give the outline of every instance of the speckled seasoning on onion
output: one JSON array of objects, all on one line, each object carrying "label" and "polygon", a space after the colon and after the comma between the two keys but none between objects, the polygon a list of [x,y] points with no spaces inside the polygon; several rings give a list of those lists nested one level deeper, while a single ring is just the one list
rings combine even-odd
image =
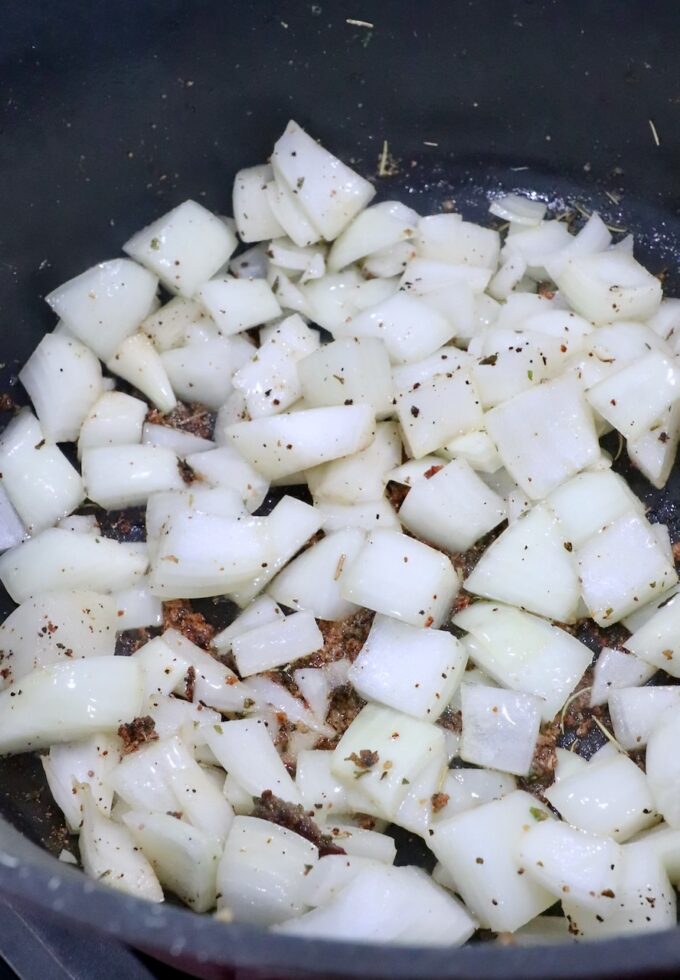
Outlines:
[{"label": "speckled seasoning on onion", "polygon": [[[371,204],[375,188],[291,122],[267,162],[235,175],[232,220],[188,200],[131,237],[122,257],[101,263],[54,290],[46,299],[59,318],[19,374],[34,407],[20,409],[0,436],[0,579],[18,607],[0,627],[0,754],[37,751],[85,872],[111,887],[158,903],[170,891],[194,910],[303,936],[428,945],[461,945],[481,928],[508,942],[572,941],[673,926],[680,871],[680,603],[672,542],[613,466],[599,440],[615,430],[633,465],[658,489],[669,479],[680,435],[680,300],[664,298],[659,280],[634,259],[632,236],[617,241],[596,213],[575,234],[540,201],[509,193],[490,202],[504,230],[472,224],[453,211],[421,216],[399,200]],[[420,836],[437,860],[433,872],[396,865],[392,825]],[[605,744],[588,760],[556,743],[567,720],[602,731]],[[111,535],[105,512],[144,508],[145,535]],[[210,623],[191,602],[213,598],[239,615]],[[114,656],[117,641],[130,630],[146,631],[130,656]],[[581,628],[587,620],[602,649],[594,667]]]}]

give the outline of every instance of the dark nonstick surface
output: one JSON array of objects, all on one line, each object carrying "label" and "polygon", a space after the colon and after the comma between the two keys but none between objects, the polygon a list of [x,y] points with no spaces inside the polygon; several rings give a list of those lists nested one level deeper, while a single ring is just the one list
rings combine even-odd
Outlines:
[{"label": "dark nonstick surface", "polygon": [[[587,211],[598,208],[609,223],[635,231],[639,256],[655,271],[668,270],[667,288],[680,293],[680,74],[677,68],[680,10],[675,2],[548,2],[384,0],[251,2],[92,0],[88,3],[8,0],[0,14],[0,308],[2,339],[0,382],[3,391],[52,320],[41,298],[49,289],[97,261],[114,256],[131,231],[189,196],[228,214],[232,175],[238,167],[262,161],[291,115],[369,177],[374,177],[384,139],[398,164],[396,176],[375,179],[381,198],[398,196],[419,209],[435,209],[451,198],[466,216],[485,220],[488,193],[499,188],[536,191],[560,210],[576,203]],[[419,951],[295,941],[242,926],[220,924],[170,906],[150,907],[93,885],[30,841],[61,847],[60,826],[34,759],[26,757],[0,763],[0,887],[51,912],[103,930],[204,976],[220,976],[228,964],[272,974],[475,977],[618,976],[680,967],[680,933],[559,949],[513,950],[483,944],[455,951]],[[680,539],[680,478],[676,473],[662,494],[638,479],[634,489],[651,503],[653,517],[670,524],[674,541]],[[347,19],[369,21],[373,28],[349,24]],[[653,141],[651,119],[662,143]]]}]

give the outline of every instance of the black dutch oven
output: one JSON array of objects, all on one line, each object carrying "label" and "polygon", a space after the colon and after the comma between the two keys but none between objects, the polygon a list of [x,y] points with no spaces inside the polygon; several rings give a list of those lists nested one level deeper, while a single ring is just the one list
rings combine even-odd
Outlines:
[{"label": "black dutch oven", "polygon": [[[490,191],[535,190],[548,200],[600,211],[609,223],[635,232],[639,256],[655,271],[667,270],[667,290],[678,293],[680,244],[680,8],[675,0],[570,0],[318,0],[88,0],[6,0],[0,12],[0,386],[10,391],[15,373],[53,320],[41,299],[50,289],[97,261],[115,256],[130,233],[189,196],[228,214],[233,172],[263,160],[291,116],[376,183],[380,197],[400,197],[418,209],[436,209],[451,198],[465,216],[484,220]],[[295,939],[198,916],[169,904],[154,907],[99,886],[51,856],[58,825],[34,758],[0,759],[0,892],[71,929],[99,931],[202,977],[222,977],[237,969],[256,976],[486,977],[619,977],[680,970],[680,930],[582,945],[523,949],[478,942],[461,949],[411,949]],[[661,495],[639,481],[635,488],[680,538],[676,511],[680,482],[677,475]],[[397,164],[380,177],[379,159],[385,150]],[[91,975],[113,975],[104,961]],[[0,612],[10,612],[6,595]]]}]

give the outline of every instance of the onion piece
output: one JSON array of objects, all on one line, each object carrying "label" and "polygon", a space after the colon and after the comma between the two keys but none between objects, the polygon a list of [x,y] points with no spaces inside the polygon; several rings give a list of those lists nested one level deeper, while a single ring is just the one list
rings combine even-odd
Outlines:
[{"label": "onion piece", "polygon": [[448,800],[441,812],[435,815],[435,822],[503,797],[517,789],[515,778],[510,774],[489,769],[461,768],[463,769],[450,769],[447,773],[442,789]]},{"label": "onion piece", "polygon": [[664,592],[678,581],[677,574],[652,528],[645,518],[634,512],[630,512],[610,524],[575,550],[581,583],[582,595],[591,616],[600,625],[607,626],[620,620],[645,603]]},{"label": "onion piece", "polygon": [[[369,703],[359,713],[344,733],[334,752],[330,771],[349,786],[354,781],[358,792],[366,801],[366,805],[377,808],[378,814],[386,819],[394,818],[398,808],[407,793],[409,783],[417,777],[430,761],[444,755],[444,739],[442,730],[435,726],[392,709]],[[372,754],[367,761],[361,754],[367,750]],[[357,772],[366,774],[357,781]]]},{"label": "onion piece", "polygon": [[299,791],[286,769],[264,724],[254,718],[221,723],[205,733],[208,744],[222,766],[251,796],[260,796],[264,790],[269,789],[278,797],[294,804],[302,802]]},{"label": "onion piece", "polygon": [[151,310],[155,298],[158,281],[157,277],[129,259],[115,259],[95,266],[51,292],[45,297],[46,301],[65,323],[71,333],[91,349],[104,361],[108,361],[126,338],[135,332],[139,325]]},{"label": "onion piece", "polygon": [[291,119],[283,134],[275,144],[271,159],[277,184],[284,184],[290,193],[295,192],[295,199],[309,220],[325,239],[334,240],[354,216],[364,208],[376,193],[371,184],[322,147]]},{"label": "onion piece", "polygon": [[296,833],[265,820],[240,815],[234,821],[218,868],[219,905],[232,911],[240,921],[266,926],[285,920],[292,914],[299,914],[307,908],[302,899],[306,872],[318,862],[318,850],[314,845]]},{"label": "onion piece", "polygon": [[213,319],[222,335],[229,336],[266,322],[280,315],[282,311],[267,282],[260,279],[236,279],[227,275],[206,281],[196,293],[197,298]]},{"label": "onion piece", "polygon": [[412,237],[419,218],[416,212],[397,201],[386,201],[373,206],[360,213],[335,241],[329,254],[328,265],[330,271],[339,271],[354,262],[381,250],[389,248],[404,240]]},{"label": "onion piece", "polygon": [[634,655],[618,649],[603,647],[599,654],[594,668],[592,689],[590,695],[590,704],[594,706],[606,703],[619,688],[635,687],[643,684],[655,674],[656,668]]},{"label": "onion piece", "polygon": [[184,458],[197,478],[210,487],[236,491],[249,511],[253,512],[262,504],[269,489],[269,482],[246,458],[230,445],[223,445],[213,450],[194,452]]},{"label": "onion piece", "polygon": [[101,367],[97,357],[84,345],[73,339],[48,333],[37,346],[19,374],[19,379],[28,393],[33,403],[45,437],[52,442],[76,441],[86,415],[103,392]]},{"label": "onion piece", "polygon": [[355,559],[344,571],[341,583],[341,594],[347,600],[401,620],[416,626],[439,626],[443,622],[460,587],[458,574],[448,557],[417,540],[396,532],[381,529],[370,533],[364,546]]},{"label": "onion piece", "polygon": [[28,409],[23,409],[8,425],[0,436],[0,470],[3,486],[12,505],[30,533],[36,533],[49,527],[78,507],[85,500],[82,478],[57,446],[47,441],[38,420]]},{"label": "onion piece", "polygon": [[[268,561],[266,568],[261,568],[251,582],[240,586],[231,592],[230,597],[242,608],[261,592],[278,571],[287,563],[320,528],[322,523],[322,516],[315,508],[290,496],[284,496],[269,515],[267,528],[272,548],[273,558]],[[0,558],[0,574],[2,566]]]},{"label": "onion piece", "polygon": [[72,658],[114,656],[116,631],[119,627],[115,603],[111,597],[90,591],[64,591],[50,593],[27,599],[10,614],[0,626],[0,665],[4,669],[0,679],[0,689],[24,677],[39,667],[45,667]]},{"label": "onion piece", "polygon": [[678,643],[678,630],[680,626],[680,597],[676,594],[664,601],[645,623],[635,629],[632,635],[624,642],[624,646],[643,661],[658,669],[662,669],[673,676],[680,676],[680,643]]},{"label": "onion piece", "polygon": [[239,614],[231,624],[213,637],[212,646],[222,654],[230,652],[235,638],[248,631],[259,626],[276,621],[284,615],[277,603],[267,595],[262,595],[256,599]]},{"label": "onion piece", "polygon": [[51,793],[64,815],[71,833],[79,833],[83,818],[84,805],[82,789],[85,784],[92,792],[92,801],[104,816],[110,816],[113,799],[113,791],[107,783],[107,776],[120,760],[120,742],[115,736],[95,735],[85,741],[74,742],[51,746],[49,754],[40,758]]},{"label": "onion piece", "polygon": [[387,482],[386,474],[400,463],[402,456],[402,447],[399,426],[393,422],[378,422],[375,428],[375,436],[367,447],[346,457],[322,464],[307,470],[306,475],[309,488],[315,499],[347,504],[358,503],[380,498]]},{"label": "onion piece", "polygon": [[439,214],[420,218],[415,241],[419,255],[424,258],[456,264],[463,263],[476,267],[494,269],[497,265],[500,248],[500,237],[497,231],[464,221],[459,214]]},{"label": "onion piece", "polygon": [[528,875],[552,893],[556,899],[568,894],[570,899],[597,910],[606,909],[616,895],[621,874],[622,850],[612,839],[589,834],[549,818],[539,823],[534,822],[529,827],[521,842],[519,855]]},{"label": "onion piece", "polygon": [[464,761],[518,775],[527,775],[531,767],[539,731],[543,701],[534,695],[463,683],[461,687],[463,729],[460,756]]},{"label": "onion piece", "polygon": [[389,358],[382,339],[369,337],[348,337],[323,345],[319,350],[309,354],[296,364],[303,398],[310,407],[319,407],[345,404],[348,400],[355,404],[362,402],[372,405],[378,418],[383,418],[392,413],[392,382]]},{"label": "onion piece", "polygon": [[113,373],[127,381],[150,399],[161,412],[169,412],[176,406],[177,402],[169,379],[159,355],[147,337],[140,332],[128,337],[116,350],[106,363],[107,368]]},{"label": "onion piece", "polygon": [[382,340],[393,363],[398,364],[417,361],[431,354],[451,339],[455,332],[445,317],[427,305],[422,299],[401,291],[382,302],[356,314],[348,324],[349,335],[355,337],[374,337]]},{"label": "onion piece", "polygon": [[624,436],[636,439],[648,431],[664,412],[680,400],[680,372],[669,357],[664,357],[659,351],[650,351],[647,355],[593,386],[589,391],[587,397],[592,407]]},{"label": "onion piece", "polygon": [[677,920],[677,900],[661,862],[646,842],[626,844],[622,849],[622,859],[619,865],[620,872],[615,901],[610,901],[595,910],[565,895],[562,901],[563,910],[569,921],[570,932],[579,940],[670,929],[675,927]]},{"label": "onion piece", "polygon": [[181,490],[185,485],[179,470],[177,456],[170,448],[156,446],[135,445],[131,446],[109,446],[85,449],[82,456],[82,475],[88,498],[108,510],[145,505],[150,495],[161,491]]},{"label": "onion piece", "polygon": [[453,620],[454,625],[471,633],[465,640],[471,659],[506,688],[536,695],[544,699],[543,721],[551,721],[559,711],[591,662],[592,656],[588,648],[568,633],[537,617],[508,606],[487,602],[477,602],[458,613]]},{"label": "onion piece", "polygon": [[503,499],[487,487],[466,461],[458,460],[449,463],[429,477],[424,477],[415,481],[399,512],[399,518],[405,526],[420,538],[450,552],[465,551],[505,519],[506,509]]},{"label": "onion piece", "polygon": [[232,645],[232,652],[241,677],[245,677],[272,669],[294,661],[310,654],[323,647],[323,637],[312,614],[308,612],[298,612],[269,623],[259,626],[234,638]]},{"label": "onion piece", "polygon": [[0,481],[0,551],[4,551],[17,545],[26,537],[26,530],[22,522],[14,508],[4,487]]},{"label": "onion piece", "polygon": [[598,254],[569,258],[561,269],[555,271],[555,280],[559,288],[576,312],[597,324],[630,319],[645,320],[657,311],[661,301],[662,291],[660,282],[631,256],[623,252],[602,251]]},{"label": "onion piece", "polygon": [[483,415],[480,396],[470,372],[463,368],[456,371],[437,374],[429,381],[397,394],[397,415],[402,428],[404,442],[409,454],[417,459],[446,446],[453,438],[478,429],[483,425]]},{"label": "onion piece", "polygon": [[331,621],[343,620],[357,612],[359,607],[341,597],[341,585],[344,568],[350,564],[358,554],[365,541],[365,533],[358,528],[341,530],[325,537],[313,545],[291,562],[277,575],[268,589],[269,594],[281,605],[298,610],[308,610],[316,618]]},{"label": "onion piece", "polygon": [[116,610],[116,627],[118,631],[161,626],[163,621],[162,603],[150,593],[148,582],[144,582],[132,588],[118,591],[113,597]]},{"label": "onion piece", "polygon": [[265,477],[271,479],[288,476],[294,472],[358,452],[371,442],[375,433],[374,413],[368,405],[358,405],[311,409],[237,423],[228,427],[226,433],[233,447]]},{"label": "onion piece", "polygon": [[515,193],[509,193],[493,200],[489,207],[489,213],[503,220],[519,226],[532,227],[539,226],[545,215],[546,206],[543,202],[531,199]]},{"label": "onion piece", "polygon": [[180,296],[176,296],[147,316],[142,323],[140,329],[152,342],[154,346],[159,353],[181,346],[186,340],[187,330],[197,324],[211,324],[210,319],[207,314],[195,300]]},{"label": "onion piece", "polygon": [[485,419],[487,430],[494,441],[505,467],[532,500],[541,499],[566,480],[591,464],[599,457],[600,449],[590,411],[574,379],[564,377],[543,384],[515,396],[487,413]]},{"label": "onion piece", "polygon": [[20,603],[33,595],[61,590],[93,589],[99,592],[112,592],[131,587],[145,574],[148,564],[145,545],[123,543],[93,535],[73,535],[69,530],[49,528],[0,557],[0,579],[14,601]]},{"label": "onion piece", "polygon": [[172,450],[178,457],[185,457],[193,453],[204,452],[216,448],[216,444],[212,441],[196,435],[191,432],[177,429],[164,425],[159,425],[147,422],[143,424],[141,441],[143,445],[161,447]]},{"label": "onion piece", "polygon": [[221,852],[219,839],[170,815],[133,811],[123,815],[123,821],[138,847],[154,869],[163,885],[176,894],[196,912],[205,912],[214,907],[216,899],[216,874]]},{"label": "onion piece", "polygon": [[164,599],[209,597],[224,594],[257,574],[274,556],[267,529],[267,519],[249,518],[232,519],[188,512],[174,515],[160,539],[158,553],[151,559],[150,586],[152,594]]},{"label": "onion piece", "polygon": [[632,760],[619,752],[615,753],[601,762],[592,761],[587,768],[548,788],[545,794],[546,798],[572,826],[622,842],[658,821],[653,796],[645,776]]},{"label": "onion piece", "polygon": [[356,528],[366,531],[370,531],[376,528],[384,528],[390,530],[400,531],[401,527],[397,512],[386,498],[358,504],[335,504],[324,501],[314,500],[314,505],[317,512],[322,518],[322,527],[325,532],[330,533],[346,528]]},{"label": "onion piece", "polygon": [[457,891],[481,925],[497,931],[514,931],[554,904],[554,896],[541,884],[527,874],[518,874],[523,865],[518,853],[529,827],[538,822],[550,820],[550,812],[534,796],[517,790],[498,800],[468,810],[435,825],[430,845],[436,856],[455,881]]},{"label": "onion piece", "polygon": [[235,235],[218,217],[196,202],[187,200],[131,237],[123,247],[124,251],[156,274],[168,290],[186,297],[192,297],[201,283],[211,278],[227,261],[236,248],[237,242]]},{"label": "onion piece", "polygon": [[236,353],[229,338],[217,335],[201,342],[194,342],[160,353],[161,361],[175,395],[185,402],[196,401],[199,396],[201,403],[211,409],[217,410],[226,400],[232,390],[232,375],[237,366]]},{"label": "onion piece", "polygon": [[272,168],[268,163],[239,170],[235,175],[233,191],[233,211],[240,240],[247,243],[282,237],[284,230],[273,214],[266,192],[266,185],[273,180]]},{"label": "onion piece", "polygon": [[615,737],[622,748],[628,751],[638,751],[646,745],[653,731],[664,723],[665,712],[680,703],[680,686],[646,686],[644,687],[625,687],[612,691],[609,697],[611,718]]},{"label": "onion piece", "polygon": [[144,422],[148,409],[148,403],[119,391],[104,392],[94,404],[83,422],[78,443],[78,452],[79,458],[85,449],[101,446],[135,444],[141,441]]},{"label": "onion piece", "polygon": [[362,649],[349,670],[347,679],[362,697],[382,704],[418,718],[433,721],[440,715],[463,679],[467,657],[464,647],[449,632],[433,629],[424,630],[381,615],[377,615]]},{"label": "onion piece", "polygon": [[[565,545],[562,529],[551,511],[544,505],[538,505],[510,525],[486,550],[465,582],[465,588],[472,593],[518,606],[531,612],[566,623],[574,622],[577,617],[580,589],[577,567],[573,556]],[[405,502],[405,507],[413,493],[417,491],[417,484]]]},{"label": "onion piece", "polygon": [[89,787],[85,786],[82,791],[84,802],[83,822],[79,842],[81,860],[85,873],[94,879],[137,898],[141,897],[153,902],[162,902],[164,898],[161,886],[152,867],[139,850],[126,828],[108,819],[99,812],[92,799]]},{"label": "onion piece", "polygon": [[53,664],[36,670],[0,693],[0,713],[4,719],[0,739],[0,754],[11,754],[45,748],[56,743],[75,741],[97,733],[115,732],[121,723],[129,721],[138,715],[142,702],[142,680],[139,665],[129,658],[92,657],[85,659]]}]

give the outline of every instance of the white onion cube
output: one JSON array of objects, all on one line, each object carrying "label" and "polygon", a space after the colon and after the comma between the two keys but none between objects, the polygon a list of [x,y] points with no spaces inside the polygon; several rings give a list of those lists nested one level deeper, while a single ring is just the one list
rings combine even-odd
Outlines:
[{"label": "white onion cube", "polygon": [[576,686],[592,659],[590,650],[568,633],[536,617],[511,607],[489,602],[476,602],[454,616],[454,624],[470,633],[465,642],[472,659],[495,680],[509,688],[538,696],[544,699],[543,721],[551,721]]},{"label": "white onion cube", "polygon": [[415,717],[433,721],[439,716],[451,699],[463,676],[467,657],[464,648],[450,633],[434,629],[425,630],[382,615],[377,615],[364,645],[349,671],[348,680],[363,698],[378,702]]},{"label": "white onion cube", "polygon": [[393,531],[379,530],[370,533],[364,547],[351,565],[344,571],[341,592],[346,599],[415,626],[439,626],[444,620],[459,589],[458,576],[449,558],[419,541]]},{"label": "white onion cube", "polygon": [[78,443],[79,456],[86,449],[99,446],[121,445],[132,445],[141,441],[144,422],[149,407],[146,402],[119,391],[109,391],[103,393],[90,410],[83,423]]},{"label": "white onion cube", "polygon": [[35,533],[49,527],[81,505],[85,497],[83,483],[79,474],[56,445],[46,441],[39,423],[28,409],[23,409],[9,424],[0,436],[0,473],[3,487],[10,501],[29,532]]},{"label": "white onion cube", "polygon": [[234,448],[263,475],[270,479],[285,477],[304,469],[360,451],[372,441],[375,433],[374,412],[368,405],[358,405],[311,409],[232,424],[225,432]]},{"label": "white onion cube", "polygon": [[51,292],[45,300],[62,319],[72,334],[93,350],[104,361],[108,360],[126,337],[133,333],[151,310],[158,283],[157,277],[128,259],[115,259],[95,266]]},{"label": "white onion cube", "polygon": [[113,373],[124,379],[150,399],[161,412],[170,412],[176,405],[177,401],[161,358],[147,337],[140,332],[126,338],[106,363],[107,368]]},{"label": "white onion cube", "polygon": [[0,713],[4,720],[0,737],[0,755],[31,751],[48,747],[55,743],[76,741],[98,733],[115,732],[122,723],[131,721],[138,716],[142,705],[142,675],[139,666],[130,658],[105,656],[59,662],[33,671],[0,693]]},{"label": "white onion cube", "polygon": [[644,515],[644,507],[622,478],[610,470],[584,472],[563,484],[551,493],[547,502],[559,520],[564,540],[576,548],[607,525],[632,510],[637,510]]},{"label": "white onion cube", "polygon": [[564,622],[573,622],[577,615],[580,590],[576,564],[565,540],[560,526],[548,507],[538,505],[510,525],[486,550],[465,582],[465,588],[472,593],[522,607],[528,611]]},{"label": "white onion cube", "polygon": [[589,834],[552,819],[548,819],[538,823],[534,822],[522,839],[519,856],[528,875],[558,898],[568,895],[570,900],[576,900],[598,909],[611,903],[618,890],[618,885],[621,874],[622,850],[611,838]]},{"label": "white onion cube", "polygon": [[662,669],[673,676],[680,676],[680,596],[677,593],[661,604],[651,617],[632,634],[624,643],[625,647],[652,667]]},{"label": "white onion cube", "polygon": [[598,705],[606,703],[619,688],[631,688],[645,683],[656,671],[655,667],[636,656],[623,650],[607,647],[603,647],[598,656],[593,673],[593,682],[590,698],[591,705]]},{"label": "white onion cube", "polygon": [[242,242],[257,242],[282,236],[284,231],[272,212],[266,192],[266,185],[273,179],[272,166],[265,164],[242,169],[237,172],[234,179],[233,196],[233,212],[239,236]]},{"label": "white onion cube", "polygon": [[549,787],[545,793],[546,797],[567,822],[581,829],[622,842],[656,822],[654,801],[644,774],[628,756],[618,753],[601,762],[592,761],[587,768]]},{"label": "white onion cube", "polygon": [[254,796],[259,796],[268,789],[278,797],[292,803],[302,802],[299,791],[285,767],[263,722],[255,719],[242,719],[219,724],[206,731],[207,743],[224,769],[232,775],[247,792]]},{"label": "white onion cube", "polygon": [[271,160],[278,184],[283,183],[293,195],[306,216],[325,239],[330,240],[336,238],[354,216],[364,208],[375,194],[375,190],[371,184],[325,149],[291,120],[275,145]]},{"label": "white onion cube", "polygon": [[48,333],[37,346],[19,374],[19,379],[31,398],[46,438],[53,442],[76,441],[86,415],[103,391],[101,367],[97,357],[84,345],[75,339]]},{"label": "white onion cube", "polygon": [[526,792],[516,791],[499,800],[490,802],[459,814],[436,825],[428,844],[456,884],[457,890],[480,924],[495,931],[514,931],[548,908],[555,900],[551,893],[527,874],[519,873],[522,866],[519,854],[523,841],[532,826],[538,822],[550,819],[549,812],[536,798]]},{"label": "white onion cube", "polygon": [[680,686],[645,686],[625,688],[612,691],[609,697],[609,708],[614,734],[620,745],[629,752],[644,748],[654,730],[663,723],[666,710],[680,703]]},{"label": "white onion cube", "polygon": [[317,618],[331,621],[344,619],[356,612],[358,607],[341,596],[341,584],[344,570],[356,557],[365,542],[365,533],[357,528],[341,530],[333,534],[328,534],[287,565],[276,577],[268,589],[269,594],[279,603],[293,609],[310,611]]},{"label": "white onion cube", "polygon": [[150,495],[157,492],[183,489],[185,485],[180,473],[176,454],[168,448],[152,446],[131,445],[127,446],[110,446],[86,449],[82,456],[82,470],[85,489],[89,499],[108,510],[145,505]]},{"label": "white onion cube", "polygon": [[482,424],[483,415],[479,395],[468,371],[457,370],[451,373],[440,373],[421,385],[399,393],[397,397],[397,413],[402,429],[405,443],[410,455],[416,459],[443,447],[456,437],[479,428]]},{"label": "white onion cube", "polygon": [[392,362],[396,364],[417,361],[428,356],[450,340],[454,334],[454,329],[446,318],[426,304],[423,300],[404,292],[399,292],[384,301],[354,316],[349,323],[350,336],[378,338],[383,341]]},{"label": "white onion cube", "polygon": [[218,869],[219,904],[231,910],[238,921],[268,926],[300,914],[307,909],[303,901],[305,874],[318,861],[318,850],[313,844],[294,832],[259,818],[239,816],[233,822]]},{"label": "white onion cube", "polygon": [[609,525],[576,550],[582,586],[582,595],[592,617],[600,625],[607,626],[618,621],[666,590],[678,581],[678,576],[648,522],[637,513],[630,512]]},{"label": "white onion cube", "polygon": [[277,621],[260,626],[235,638],[232,644],[233,653],[240,675],[244,677],[286,664],[319,650],[323,645],[323,637],[317,626],[313,614],[306,612],[297,612]]},{"label": "white onion cube", "polygon": [[[369,704],[363,708],[344,733],[333,754],[330,770],[349,786],[356,785],[357,792],[366,798],[367,802],[378,808],[380,815],[388,819],[394,818],[397,809],[407,792],[409,785],[432,759],[438,759],[443,752],[444,739],[443,730],[429,723],[379,705]],[[368,750],[370,757],[362,756]]]},{"label": "white onion cube", "polygon": [[237,245],[235,235],[218,217],[196,202],[189,200],[183,203],[132,236],[124,246],[124,251],[157,274],[166,288],[185,297],[191,297],[202,282],[208,280],[227,262]]},{"label": "white onion cube", "polygon": [[601,381],[590,389],[587,395],[588,401],[596,411],[627,438],[635,439],[644,434],[680,396],[680,372],[672,360],[658,351],[650,351],[647,355]]},{"label": "white onion cube", "polygon": [[398,201],[385,201],[371,207],[360,213],[335,241],[329,255],[328,264],[330,271],[338,271],[366,256],[391,247],[412,237],[418,221],[417,213]]},{"label": "white onion cube", "polygon": [[148,562],[145,545],[123,543],[90,534],[75,534],[65,529],[49,528],[0,557],[0,579],[15,602],[22,602],[30,596],[52,591],[90,589],[102,592],[113,592],[133,586],[146,573]]},{"label": "white onion cube", "polygon": [[325,345],[298,362],[297,369],[305,403],[312,407],[343,405],[349,401],[354,404],[365,403],[372,405],[377,417],[384,417],[392,412],[392,382],[388,352],[382,340],[372,337],[349,337],[339,339]]},{"label": "white onion cube", "polygon": [[457,946],[465,942],[476,928],[475,920],[456,898],[439,886],[421,869],[413,867],[383,867],[377,865],[363,868],[325,905],[315,909],[298,918],[293,918],[275,929],[280,932],[309,939],[338,939],[350,942],[381,943],[425,947]]},{"label": "white onion cube", "polygon": [[485,420],[488,431],[495,443],[506,468],[532,501],[541,499],[566,480],[599,459],[600,449],[590,410],[575,380],[565,377],[539,385],[512,398],[487,413]]},{"label": "white onion cube", "polygon": [[261,324],[281,315],[281,309],[267,282],[259,279],[246,280],[223,276],[204,283],[195,295],[213,319],[221,333],[228,336]]},{"label": "white onion cube", "polygon": [[449,551],[464,551],[499,524],[506,517],[506,508],[504,500],[490,489],[465,461],[457,460],[450,463],[430,477],[415,481],[399,512],[399,516],[404,525],[419,537]]},{"label": "white onion cube", "polygon": [[527,775],[531,766],[541,721],[542,700],[534,695],[475,685],[462,684],[461,688],[463,729],[460,756],[467,762],[519,775]]}]

